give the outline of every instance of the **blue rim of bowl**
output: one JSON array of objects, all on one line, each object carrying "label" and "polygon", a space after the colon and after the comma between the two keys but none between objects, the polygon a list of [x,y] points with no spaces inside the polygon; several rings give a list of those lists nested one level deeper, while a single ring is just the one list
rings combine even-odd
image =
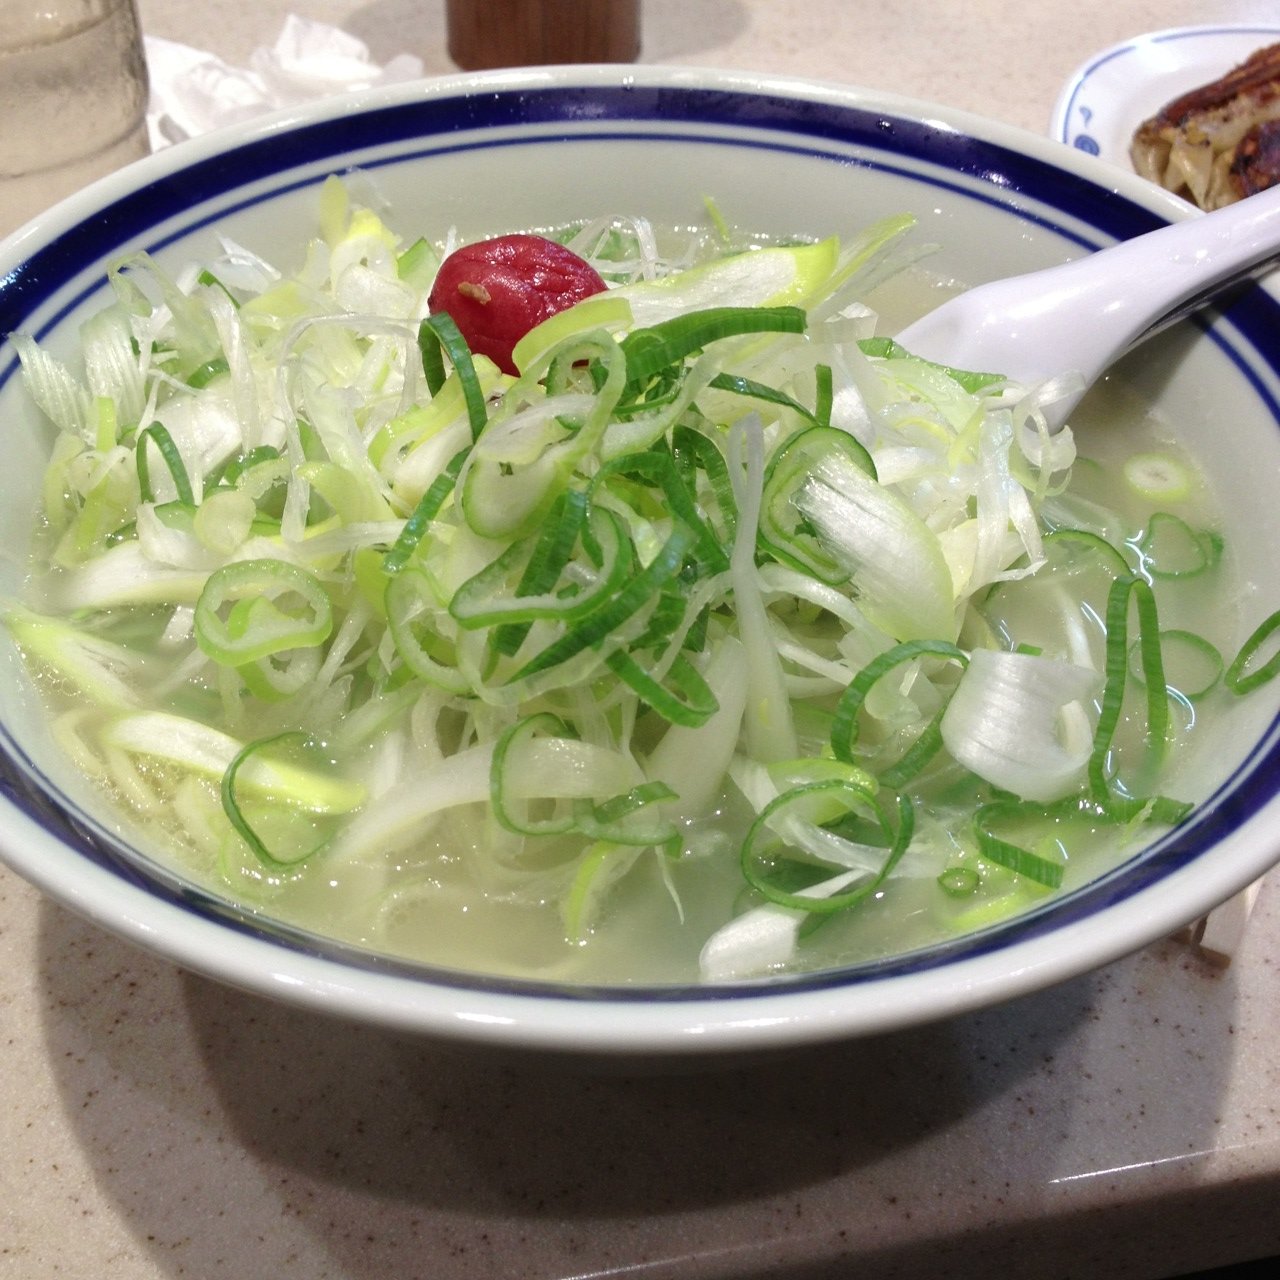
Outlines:
[{"label": "blue rim of bowl", "polygon": [[[829,99],[706,87],[591,84],[511,89],[400,101],[268,134],[155,177],[66,229],[0,280],[0,333],[7,333],[81,274],[80,264],[108,259],[115,248],[172,219],[178,223],[153,248],[238,209],[320,181],[315,166],[373,168],[447,150],[471,150],[546,141],[548,134],[453,139],[454,134],[535,125],[590,126],[588,140],[670,141],[663,128],[679,124],[678,141],[782,150],[838,163],[883,169],[1006,209],[1023,196],[1054,213],[1017,208],[1021,215],[1088,249],[1152,229],[1166,219],[1121,193],[1046,160],[942,125]],[[1242,764],[1185,822],[1105,876],[1006,924],[887,959],[809,974],[721,985],[576,985],[458,971],[392,957],[259,916],[193,884],[136,852],[48,784],[5,726],[0,725],[0,795],[52,836],[118,879],[172,906],[224,924],[251,939],[358,970],[383,973],[454,989],[534,998],[661,1002],[726,1000],[819,991],[924,972],[1036,940],[1131,898],[1187,864],[1252,819],[1274,796],[1280,769],[1280,722],[1276,718]],[[1225,312],[1237,332],[1260,353],[1267,333],[1280,333],[1280,303],[1255,288]],[[1233,361],[1280,426],[1280,405],[1234,345],[1203,321],[1196,321]],[[101,285],[95,280],[42,326],[42,333]],[[381,147],[398,148],[384,159],[355,157]],[[226,197],[255,183],[256,191],[229,205]],[[16,371],[13,359],[0,372],[0,386]],[[211,202],[217,213],[197,212]]]}]

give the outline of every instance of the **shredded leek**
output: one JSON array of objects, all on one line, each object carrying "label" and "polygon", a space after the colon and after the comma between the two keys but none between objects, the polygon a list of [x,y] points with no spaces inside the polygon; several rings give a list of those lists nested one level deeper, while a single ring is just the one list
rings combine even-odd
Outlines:
[{"label": "shredded leek", "polygon": [[405,902],[446,902],[455,881],[506,910],[549,912],[569,948],[591,950],[646,882],[676,919],[710,861],[733,890],[696,909],[704,979],[748,978],[800,963],[920,891],[956,929],[992,922],[1078,880],[1077,827],[1180,822],[1186,804],[1154,792],[1158,762],[1184,732],[1168,703],[1254,691],[1280,671],[1280,655],[1262,656],[1280,613],[1266,619],[1224,672],[1213,643],[1159,620],[1158,599],[1218,573],[1222,538],[1160,507],[1187,500],[1195,479],[1179,459],[1139,455],[1123,472],[1144,506],[1140,532],[1113,537],[1113,515],[1064,493],[1075,457],[1071,432],[1044,439],[1035,406],[1054,391],[920,361],[875,327],[864,295],[915,252],[904,242],[911,218],[889,218],[846,241],[744,247],[721,210],[709,204],[711,258],[662,252],[644,219],[602,219],[565,234],[612,286],[540,324],[516,344],[514,378],[469,352],[456,324],[425,306],[447,239],[402,238],[333,179],[322,191],[320,231],[291,275],[237,246],[172,278],[144,255],[112,271],[113,304],[85,329],[82,364],[64,363],[21,334],[14,339],[33,406],[58,432],[43,487],[48,537],[33,566],[31,597],[0,612],[10,636],[66,712],[55,734],[139,814],[173,813],[167,837],[213,883],[271,885],[271,910],[336,885],[348,934],[378,945]]}]

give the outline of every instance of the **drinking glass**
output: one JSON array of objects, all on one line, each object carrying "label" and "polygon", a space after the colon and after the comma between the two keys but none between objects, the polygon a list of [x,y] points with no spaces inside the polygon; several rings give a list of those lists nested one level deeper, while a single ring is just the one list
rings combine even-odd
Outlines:
[{"label": "drinking glass", "polygon": [[0,0],[0,234],[5,234],[65,196],[148,151],[145,117],[149,84],[135,0]]}]

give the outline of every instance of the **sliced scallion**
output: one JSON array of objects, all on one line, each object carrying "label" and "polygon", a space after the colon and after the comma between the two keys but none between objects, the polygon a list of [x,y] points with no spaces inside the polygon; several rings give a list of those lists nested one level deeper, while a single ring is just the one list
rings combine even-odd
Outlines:
[{"label": "sliced scallion", "polygon": [[[945,373],[971,394],[977,394],[993,384],[1003,381],[1002,375],[989,373],[963,370],[927,361],[922,362]],[[895,340],[888,337],[877,336],[859,341],[858,345],[864,354],[873,358],[890,359],[916,358]]]},{"label": "sliced scallion", "polygon": [[561,738],[571,736],[568,726],[557,716],[545,712],[524,717],[504,732],[494,746],[490,775],[490,802],[495,818],[506,829],[517,834],[542,836],[566,833],[574,828],[576,820],[572,804],[562,801],[549,805],[550,812],[536,817],[527,800],[517,798],[513,784],[519,765],[519,753],[537,736]]},{"label": "sliced scallion", "polygon": [[694,535],[687,529],[677,527],[648,565],[623,585],[613,597],[603,602],[567,632],[534,656],[511,678],[511,682],[520,681],[564,663],[587,648],[598,645],[649,602],[666,582],[675,577],[694,541]]},{"label": "sliced scallion", "polygon": [[149,443],[154,445],[160,454],[172,478],[179,500],[189,505],[194,505],[194,494],[186,468],[176,444],[167,429],[160,422],[152,422],[138,436],[135,451],[138,480],[142,501],[149,502],[154,500],[154,492],[151,486],[147,447]]},{"label": "sliced scallion", "polygon": [[198,390],[206,386],[216,378],[228,372],[229,366],[225,357],[219,356],[203,363],[187,377],[187,385],[193,389]]},{"label": "sliced scallion", "polygon": [[1212,530],[1193,529],[1184,519],[1169,512],[1160,511],[1153,514],[1137,544],[1147,571],[1153,578],[1184,579],[1201,575],[1214,566],[1222,554],[1222,537]]},{"label": "sliced scallion", "polygon": [[[1224,672],[1223,658],[1215,646],[1200,634],[1182,629],[1166,629],[1159,633],[1163,665],[1169,686],[1190,701],[1195,702],[1205,697],[1218,683]],[[1132,644],[1129,655],[1129,677],[1145,687],[1145,675],[1140,644]]]},{"label": "sliced scallion", "polygon": [[429,684],[455,694],[468,693],[471,687],[467,678],[457,667],[451,644],[440,636],[436,621],[436,602],[430,581],[422,571],[410,565],[390,577],[385,588],[384,605],[389,631],[400,659],[412,673]]},{"label": "sliced scallion", "polygon": [[719,702],[701,674],[683,655],[678,655],[672,663],[664,684],[649,673],[627,651],[618,649],[608,655],[605,665],[637,694],[641,701],[671,723],[687,726],[697,726],[706,722],[719,707]]},{"label": "sliced scallion", "polygon": [[794,307],[777,307],[715,307],[678,316],[646,329],[636,330],[627,335],[622,344],[626,360],[628,382],[634,384],[643,382],[713,342],[726,338],[758,333],[802,333],[807,325],[804,310]]},{"label": "sliced scallion", "polygon": [[844,459],[873,478],[875,467],[865,448],[848,433],[834,428],[815,425],[787,438],[771,457],[766,467],[760,519],[760,540],[768,551],[781,561],[828,584],[837,584],[846,580],[849,574],[821,542],[797,505],[797,497],[810,480],[821,460],[831,454]]},{"label": "sliced scallion", "polygon": [[286,747],[293,754],[303,752],[310,758],[318,754],[318,744],[303,731],[288,731],[250,742],[237,753],[222,775],[220,790],[222,808],[232,826],[259,860],[269,868],[283,870],[296,867],[322,850],[331,838],[319,815],[276,803],[260,807],[260,811],[251,821],[238,784],[239,773],[247,765]]},{"label": "sliced scallion", "polygon": [[951,897],[967,897],[976,892],[982,882],[979,873],[972,867],[957,865],[949,865],[937,876],[937,882],[940,888]]},{"label": "sliced scallion", "polygon": [[1147,700],[1147,741],[1154,749],[1163,750],[1168,726],[1168,698],[1161,651],[1155,598],[1148,583],[1133,575],[1116,579],[1109,593],[1106,620],[1107,641],[1104,691],[1088,767],[1092,797],[1101,804],[1110,798],[1112,790],[1106,775],[1107,762],[1123,706],[1130,650],[1128,617],[1131,599],[1136,606],[1139,627],[1138,658],[1146,684]]},{"label": "sliced scallion", "polygon": [[440,512],[455,487],[457,478],[470,450],[464,449],[455,454],[445,468],[426,489],[393,545],[383,560],[383,570],[389,574],[397,573],[409,562],[427,529]]},{"label": "sliced scallion", "polygon": [[318,646],[328,638],[334,624],[331,598],[313,575],[290,562],[272,559],[233,561],[208,576],[195,608],[195,637],[202,651],[221,665],[240,667],[292,649]]},{"label": "sliced scallion", "polygon": [[[893,646],[862,668],[843,692],[837,704],[830,732],[831,749],[838,760],[854,763],[853,748],[858,736],[858,717],[869,692],[880,679],[899,666],[925,658],[935,658],[959,663],[963,667],[968,663],[968,655],[954,644],[943,641],[910,641]],[[930,722],[917,742],[895,766],[898,785],[921,769],[942,744],[936,718]]]},{"label": "sliced scallion", "polygon": [[1124,478],[1129,487],[1148,501],[1166,503],[1183,501],[1190,496],[1193,486],[1193,473],[1183,462],[1166,452],[1142,451],[1130,455],[1125,461],[1123,468]]},{"label": "sliced scallion", "polygon": [[[775,905],[826,915],[845,910],[866,899],[881,886],[908,847],[914,828],[914,808],[905,796],[899,797],[896,825],[877,796],[841,778],[800,785],[778,796],[760,812],[743,842],[741,857],[744,877],[767,900]],[[846,890],[821,898],[787,882],[810,862],[807,856],[798,861],[794,841],[784,833],[791,824],[807,825],[828,833],[851,817],[867,820],[880,839],[879,865],[868,869],[866,876]],[[822,871],[809,865],[809,883],[817,883]],[[838,835],[832,849],[839,849]]]},{"label": "sliced scallion", "polygon": [[1245,642],[1228,668],[1224,678],[1225,685],[1232,693],[1243,695],[1259,688],[1280,674],[1280,651],[1274,653],[1265,661],[1258,663],[1259,651],[1272,634],[1280,628],[1280,611],[1276,611],[1263,620]]},{"label": "sliced scallion", "polygon": [[973,825],[981,855],[988,860],[1022,877],[1050,889],[1061,887],[1064,871],[1063,863],[1045,857],[995,834],[991,827],[999,821],[1013,819],[1031,813],[1043,813],[1042,808],[1015,801],[995,801],[981,807],[975,815]]},{"label": "sliced scallion", "polygon": [[453,318],[444,311],[429,316],[421,322],[418,333],[418,343],[429,388],[434,396],[443,384],[443,366],[440,355],[441,351],[447,356],[462,387],[473,441],[479,437],[487,424],[487,412],[483,389],[476,371],[472,355]]}]

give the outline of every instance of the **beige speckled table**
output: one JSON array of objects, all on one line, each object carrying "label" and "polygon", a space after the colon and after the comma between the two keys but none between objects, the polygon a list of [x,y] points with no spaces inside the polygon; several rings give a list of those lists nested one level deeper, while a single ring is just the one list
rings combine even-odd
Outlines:
[{"label": "beige speckled table", "polygon": [[[1014,1280],[1149,1280],[1280,1251],[1280,884],[1264,885],[1241,952],[1221,971],[1172,941],[1036,997],[913,1032],[694,1078],[567,1074],[544,1063],[496,1060],[330,1022],[210,984],[116,942],[0,872],[0,1280],[213,1280],[470,1280],[483,1277],[785,1277],[1008,1277]],[[1128,35],[1191,22],[1274,20],[1278,0],[1194,4],[1183,0],[644,0],[643,59],[817,75],[934,99],[1043,131],[1060,85],[1088,54]],[[443,0],[140,0],[148,32],[211,48],[234,63],[273,39],[289,9],[341,25],[367,42],[379,62],[407,48],[434,74],[452,69],[444,51]]]}]

